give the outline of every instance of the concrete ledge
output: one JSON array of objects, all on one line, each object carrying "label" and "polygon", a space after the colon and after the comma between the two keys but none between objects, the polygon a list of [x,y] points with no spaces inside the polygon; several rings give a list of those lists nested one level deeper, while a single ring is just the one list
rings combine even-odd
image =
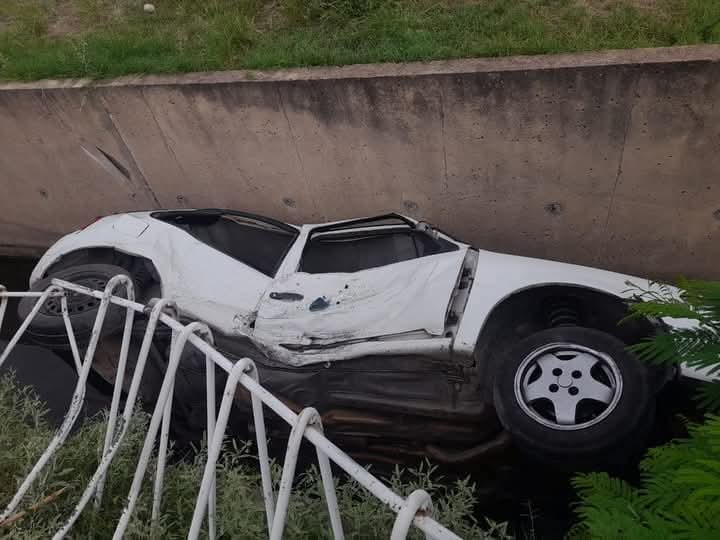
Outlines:
[{"label": "concrete ledge", "polygon": [[662,64],[680,62],[720,62],[720,45],[701,45],[623,50],[611,50],[582,53],[463,59],[405,63],[360,64],[344,66],[314,67],[268,70],[236,70],[192,73],[172,75],[144,75],[120,77],[112,80],[74,79],[45,80],[25,83],[17,82],[0,83],[0,90],[135,86],[213,84],[229,84],[241,82],[265,82],[317,80],[359,79],[393,77],[409,77],[458,74],[487,73],[526,70],[538,70],[623,65]]}]

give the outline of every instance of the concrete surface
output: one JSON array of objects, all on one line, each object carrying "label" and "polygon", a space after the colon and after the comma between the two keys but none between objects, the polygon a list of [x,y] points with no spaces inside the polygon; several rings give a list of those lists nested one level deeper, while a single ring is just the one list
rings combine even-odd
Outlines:
[{"label": "concrete surface", "polygon": [[659,277],[720,277],[720,106],[720,45],[585,54],[253,72],[236,72],[126,78],[100,83],[82,80],[0,84],[0,254],[26,254],[41,250],[55,238],[104,214],[135,209],[215,206],[250,210],[293,222],[321,221],[394,210],[423,218],[458,237],[483,248],[568,261]]}]

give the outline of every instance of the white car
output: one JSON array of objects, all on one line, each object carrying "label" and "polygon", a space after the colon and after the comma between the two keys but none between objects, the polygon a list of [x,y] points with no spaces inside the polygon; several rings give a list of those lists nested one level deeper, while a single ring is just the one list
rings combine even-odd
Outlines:
[{"label": "white car", "polygon": [[[625,459],[641,447],[654,410],[655,393],[675,374],[671,370],[645,367],[625,347],[662,329],[662,322],[636,319],[620,324],[633,291],[629,281],[646,288],[648,281],[602,270],[477,250],[422,222],[396,214],[323,224],[297,226],[239,211],[207,209],[146,212],[108,216],[61,239],[46,252],[31,275],[31,287],[42,290],[53,276],[100,288],[115,274],[125,273],[134,279],[141,302],[155,296],[173,299],[183,317],[202,320],[215,330],[218,345],[230,354],[254,354],[264,384],[299,406],[315,405],[323,414],[328,429],[363,455],[393,457],[426,455],[443,462],[472,462],[506,446],[510,435],[521,448],[547,462],[576,464]],[[58,301],[50,299],[28,331],[34,341],[58,349],[68,346]],[[99,302],[80,296],[69,298],[73,326],[81,341],[88,337]],[[116,332],[123,326],[123,313],[118,309],[109,312],[105,331]],[[32,299],[20,304],[21,315],[30,312]]]}]

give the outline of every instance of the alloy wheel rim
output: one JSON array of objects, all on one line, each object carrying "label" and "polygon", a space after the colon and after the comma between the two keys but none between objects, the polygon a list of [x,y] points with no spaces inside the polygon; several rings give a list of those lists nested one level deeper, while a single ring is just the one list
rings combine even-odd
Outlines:
[{"label": "alloy wheel rim", "polygon": [[615,361],[609,355],[591,348],[572,343],[553,343],[534,350],[521,362],[514,379],[515,399],[526,414],[542,425],[558,430],[576,430],[589,428],[603,421],[616,408],[622,393],[622,377]]}]

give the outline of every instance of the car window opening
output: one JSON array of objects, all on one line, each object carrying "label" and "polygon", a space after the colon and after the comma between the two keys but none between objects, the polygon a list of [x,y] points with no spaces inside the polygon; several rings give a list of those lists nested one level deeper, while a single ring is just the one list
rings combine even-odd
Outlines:
[{"label": "car window opening", "polygon": [[252,215],[217,211],[195,211],[186,213],[178,212],[157,213],[152,216],[182,229],[200,241],[268,276],[274,276],[284,257],[297,236],[297,231],[288,226],[259,219]]},{"label": "car window opening", "polygon": [[304,251],[300,264],[300,271],[313,274],[337,272],[342,273],[350,273],[423,257],[458,250],[457,245],[441,238],[434,238],[423,231],[406,228],[385,228],[378,230],[324,232],[310,237]]}]

